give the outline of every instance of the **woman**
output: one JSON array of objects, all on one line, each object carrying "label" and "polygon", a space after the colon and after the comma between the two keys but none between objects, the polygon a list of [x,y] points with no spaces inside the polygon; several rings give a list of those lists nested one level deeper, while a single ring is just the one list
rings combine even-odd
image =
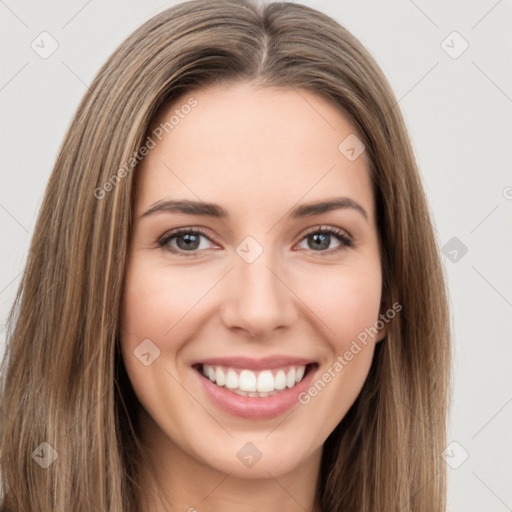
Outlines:
[{"label": "woman", "polygon": [[381,510],[442,511],[445,507],[444,451],[449,358],[449,323],[443,276],[426,200],[402,117],[384,75],[362,45],[332,18],[298,4],[193,0],[163,11],[134,32],[110,57],[84,96],[64,141],[45,194],[18,296],[12,311],[2,373],[1,430],[2,511],[306,510],[310,511]]}]

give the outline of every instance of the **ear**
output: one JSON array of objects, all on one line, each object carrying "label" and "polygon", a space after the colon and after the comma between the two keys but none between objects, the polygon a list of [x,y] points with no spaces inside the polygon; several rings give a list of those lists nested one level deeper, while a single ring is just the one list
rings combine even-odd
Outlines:
[{"label": "ear", "polygon": [[376,335],[375,341],[376,343],[381,341],[386,337],[388,330],[388,326],[386,323],[383,328],[379,331],[377,337]]}]

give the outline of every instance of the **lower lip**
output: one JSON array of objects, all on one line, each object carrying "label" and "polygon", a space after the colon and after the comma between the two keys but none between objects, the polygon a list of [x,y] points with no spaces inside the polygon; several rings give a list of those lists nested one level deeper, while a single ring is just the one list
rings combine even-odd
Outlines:
[{"label": "lower lip", "polygon": [[204,376],[198,370],[194,369],[194,371],[198,376],[210,400],[220,409],[232,415],[249,419],[266,419],[276,417],[284,413],[298,403],[298,396],[307,389],[318,367],[315,367],[310,369],[301,381],[292,388],[281,391],[274,395],[267,397],[247,397],[239,395],[231,391],[224,387],[219,387]]}]

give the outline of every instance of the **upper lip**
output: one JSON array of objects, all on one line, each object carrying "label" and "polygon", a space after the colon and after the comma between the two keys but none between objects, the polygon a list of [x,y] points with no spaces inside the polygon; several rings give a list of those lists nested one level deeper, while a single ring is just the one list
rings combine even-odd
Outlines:
[{"label": "upper lip", "polygon": [[293,365],[298,366],[312,364],[316,362],[311,359],[294,357],[283,355],[276,355],[262,358],[240,357],[220,357],[197,360],[192,363],[192,366],[201,365],[222,366],[254,370],[259,370],[279,368],[286,366]]}]

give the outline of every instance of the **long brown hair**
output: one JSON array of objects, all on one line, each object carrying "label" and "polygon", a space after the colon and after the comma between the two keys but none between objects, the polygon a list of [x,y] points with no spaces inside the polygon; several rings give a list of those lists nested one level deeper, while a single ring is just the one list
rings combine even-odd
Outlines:
[{"label": "long brown hair", "polygon": [[[353,35],[328,16],[302,5],[282,1],[259,6],[248,0],[194,0],[169,8],[146,22],[118,47],[96,76],[80,104],[64,140],[47,187],[15,303],[10,313],[0,392],[1,422],[0,467],[2,482],[2,512],[27,511],[79,512],[95,510],[121,512],[137,510],[139,461],[143,454],[137,439],[137,403],[119,355],[119,312],[131,225],[134,176],[148,128],[161,108],[185,92],[218,82],[250,81],[264,87],[290,87],[306,89],[331,99],[357,128],[367,151],[374,190],[383,270],[382,311],[399,302],[403,309],[389,325],[386,338],[377,345],[369,375],[355,403],[325,443],[316,496],[324,511],[391,511],[440,512],[445,510],[445,466],[440,454],[444,451],[450,354],[447,300],[442,268],[428,208],[407,132],[396,100],[380,68]],[[46,468],[36,461],[49,461],[57,459]]]}]

